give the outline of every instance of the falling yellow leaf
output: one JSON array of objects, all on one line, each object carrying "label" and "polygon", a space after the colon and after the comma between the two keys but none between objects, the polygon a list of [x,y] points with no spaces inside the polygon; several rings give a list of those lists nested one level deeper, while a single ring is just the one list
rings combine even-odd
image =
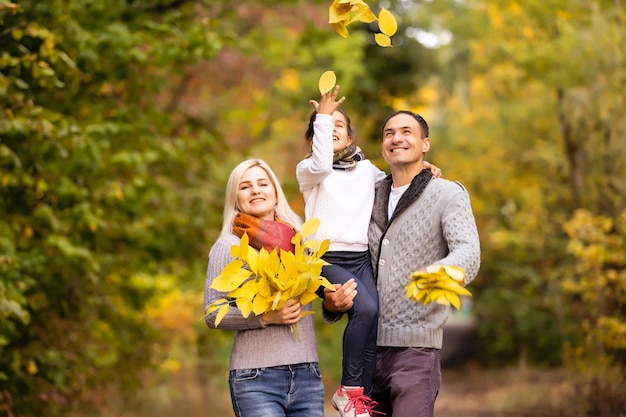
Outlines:
[{"label": "falling yellow leaf", "polygon": [[357,21],[365,23],[370,23],[376,20],[376,17],[369,7],[366,3],[360,0],[351,1],[352,7],[352,12],[354,12],[354,16],[351,20],[350,23]]},{"label": "falling yellow leaf", "polygon": [[384,8],[382,8],[379,14],[378,19],[378,23],[380,31],[384,34],[390,37],[396,33],[397,29],[397,23],[395,18],[391,12]]},{"label": "falling yellow leaf", "polygon": [[331,25],[340,36],[344,38],[348,38],[349,34],[345,23],[341,22],[342,23],[331,23]]},{"label": "falling yellow leaf", "polygon": [[331,25],[339,35],[345,38],[349,36],[347,26],[352,23],[358,21],[365,23],[370,23],[376,20],[376,16],[371,10],[369,6],[362,0],[334,0],[329,9],[329,22]]},{"label": "falling yellow leaf", "polygon": [[329,22],[331,24],[349,20],[351,11],[353,6],[346,1],[334,0],[329,9]]},{"label": "falling yellow leaf", "polygon": [[376,33],[374,37],[377,44],[382,47],[391,47],[391,38],[388,36],[382,33]]},{"label": "falling yellow leaf", "polygon": [[[336,81],[336,76],[334,71],[325,71],[321,76],[319,80],[319,89],[321,94],[324,94],[330,91],[335,87]],[[310,234],[303,232],[303,236],[307,236]],[[318,222],[319,224],[319,219]]]}]

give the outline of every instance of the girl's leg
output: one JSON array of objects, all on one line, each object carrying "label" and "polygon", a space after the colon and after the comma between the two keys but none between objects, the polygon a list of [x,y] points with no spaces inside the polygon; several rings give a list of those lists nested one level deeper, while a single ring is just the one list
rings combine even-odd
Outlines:
[{"label": "girl's leg", "polygon": [[343,342],[343,367],[341,384],[345,386],[363,386],[366,394],[371,390],[373,376],[375,365],[375,350],[378,310],[378,299],[368,252],[359,253],[351,252],[327,252],[323,258],[332,264],[324,267],[322,275],[334,283],[342,284],[354,277],[358,285],[353,307],[348,313],[348,322],[344,331]]}]

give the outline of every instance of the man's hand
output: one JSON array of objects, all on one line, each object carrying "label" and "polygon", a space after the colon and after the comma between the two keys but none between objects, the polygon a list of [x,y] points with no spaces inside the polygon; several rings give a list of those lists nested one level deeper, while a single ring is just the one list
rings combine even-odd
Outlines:
[{"label": "man's hand", "polygon": [[326,310],[333,313],[343,313],[349,310],[353,305],[353,300],[357,294],[357,289],[356,291],[357,284],[354,279],[351,279],[342,285],[338,284],[334,284],[336,291],[332,291],[328,289],[324,289],[324,298],[323,305]]}]

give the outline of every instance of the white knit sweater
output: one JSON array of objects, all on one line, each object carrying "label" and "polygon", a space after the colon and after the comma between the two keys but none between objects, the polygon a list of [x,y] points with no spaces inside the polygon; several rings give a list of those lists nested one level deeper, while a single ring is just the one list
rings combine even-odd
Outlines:
[{"label": "white knit sweater", "polygon": [[354,169],[348,170],[333,169],[333,158],[332,121],[330,115],[318,114],[314,123],[314,136],[312,146],[312,156],[301,161],[296,168],[296,176],[305,201],[305,220],[320,218],[320,226],[312,238],[322,240],[329,239],[331,243],[328,251],[351,251],[358,252],[367,251],[368,247],[367,230],[373,204],[375,183],[385,177],[385,173],[376,167],[368,160],[359,161]]}]

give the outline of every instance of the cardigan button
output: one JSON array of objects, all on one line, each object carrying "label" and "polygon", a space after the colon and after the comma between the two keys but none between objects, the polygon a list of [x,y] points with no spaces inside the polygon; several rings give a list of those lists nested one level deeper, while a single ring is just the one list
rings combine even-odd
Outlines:
[{"label": "cardigan button", "polygon": [[386,265],[385,264],[385,260],[384,259],[380,259],[379,261],[379,265],[382,266]]},{"label": "cardigan button", "polygon": [[382,244],[386,246],[387,245],[389,244],[389,240],[386,238],[384,238],[382,242]]}]

